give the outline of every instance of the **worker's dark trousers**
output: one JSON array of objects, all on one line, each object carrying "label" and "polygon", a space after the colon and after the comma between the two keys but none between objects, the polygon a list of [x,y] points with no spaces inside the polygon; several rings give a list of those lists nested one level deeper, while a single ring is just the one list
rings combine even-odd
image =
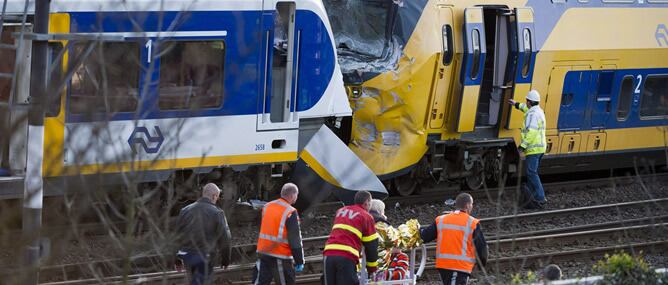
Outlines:
[{"label": "worker's dark trousers", "polygon": [[438,270],[444,285],[466,285],[470,276],[470,274],[464,272],[456,271],[452,270],[442,269],[439,268]]},{"label": "worker's dark trousers", "polygon": [[541,158],[543,157],[543,153],[537,154],[527,155],[525,160],[527,165],[526,168],[527,183],[532,193],[534,201],[539,202],[544,202],[546,201],[543,187],[538,172],[539,167]]},{"label": "worker's dark trousers", "polygon": [[253,274],[253,284],[258,285],[264,285],[262,284],[270,285],[273,279],[277,285],[291,285],[295,284],[295,273],[293,261],[288,259],[282,259],[260,254],[259,255]]},{"label": "worker's dark trousers", "polygon": [[324,256],[323,285],[355,285],[359,284],[359,280],[357,274],[357,270],[355,262],[347,258],[340,256]]},{"label": "worker's dark trousers", "polygon": [[196,285],[213,284],[212,279],[213,265],[210,261],[208,256],[203,256],[197,253],[187,253],[184,255],[178,255],[183,260],[184,264],[187,268],[191,281],[191,285]]}]

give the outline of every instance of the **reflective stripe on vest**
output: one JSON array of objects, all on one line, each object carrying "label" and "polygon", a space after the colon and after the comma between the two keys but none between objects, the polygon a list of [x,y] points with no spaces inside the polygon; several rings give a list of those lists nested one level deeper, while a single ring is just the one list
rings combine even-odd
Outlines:
[{"label": "reflective stripe on vest", "polygon": [[[262,222],[260,232],[258,238],[257,252],[267,255],[287,259],[292,259],[292,254],[287,237],[286,222],[289,214],[296,211],[293,207],[281,199],[278,199],[266,204],[262,212]],[[280,220],[276,219],[280,216]],[[272,211],[269,213],[266,211]]]},{"label": "reflective stripe on vest", "polygon": [[362,236],[362,235],[361,231],[354,227],[350,225],[344,224],[335,224],[332,229],[341,229],[349,231],[354,234],[363,242],[369,242],[374,240],[378,238],[380,236],[376,233],[368,236]]},{"label": "reflective stripe on vest", "polygon": [[325,244],[324,250],[339,250],[348,252],[352,254],[358,258],[360,257],[360,255],[359,251],[351,246],[339,244],[327,244],[326,246]]},{"label": "reflective stripe on vest", "polygon": [[545,114],[539,106],[534,106],[531,108],[527,108],[526,104],[520,104],[520,110],[524,111],[524,124],[521,130],[521,141],[520,146],[524,148],[524,153],[527,155],[545,153],[546,149],[545,120]]},{"label": "reflective stripe on vest", "polygon": [[341,229],[349,231],[354,234],[360,239],[362,239],[362,233],[356,228],[350,225],[344,224],[335,224],[332,229]]},{"label": "reflective stripe on vest", "polygon": [[[469,244],[472,244],[472,239],[473,231],[477,225],[477,220],[466,213],[457,211],[453,213],[437,217],[436,221],[438,233],[437,247],[436,252],[436,264],[437,268],[462,271],[471,273],[476,261],[474,252],[471,257],[468,253],[470,249],[475,250],[475,248],[469,248]],[[456,231],[461,232],[461,245],[454,243],[459,242],[458,234],[445,234],[445,230],[452,231]],[[460,215],[466,215],[466,220],[465,225],[462,225],[465,217]],[[457,253],[458,246],[461,252]],[[450,222],[446,223],[446,218]]]}]

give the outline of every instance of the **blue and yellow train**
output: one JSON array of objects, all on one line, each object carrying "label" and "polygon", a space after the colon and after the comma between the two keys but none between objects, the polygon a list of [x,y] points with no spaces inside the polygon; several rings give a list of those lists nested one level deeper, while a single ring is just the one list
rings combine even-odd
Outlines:
[{"label": "blue and yellow train", "polygon": [[[511,98],[522,102],[530,89],[538,90],[542,96],[541,105],[546,114],[548,150],[541,166],[541,173],[552,173],[629,166],[635,163],[665,164],[668,137],[668,0],[550,0],[506,1],[409,0],[387,1],[325,1],[336,39],[339,57],[353,112],[352,119],[343,123],[349,129],[349,146],[368,166],[399,194],[408,195],[419,189],[421,183],[458,181],[473,189],[497,182],[507,172],[519,173],[520,159],[517,151],[522,115],[504,103]],[[351,20],[362,29],[356,29]]]},{"label": "blue and yellow train", "polygon": [[[345,189],[370,189],[382,196],[387,192],[379,180],[325,125],[351,115],[334,44],[334,40],[324,6],[320,0],[280,1],[274,0],[172,1],[129,0],[50,1],[49,34],[30,34],[35,19],[34,2],[19,0],[3,1],[1,60],[0,128],[3,132],[0,148],[0,169],[11,176],[0,175],[0,197],[21,197],[25,172],[33,164],[46,180],[46,195],[60,194],[68,181],[108,181],[112,183],[134,183],[172,179],[195,186],[201,180],[221,181],[233,202],[240,195],[250,198],[268,198],[286,171],[294,168],[300,160],[330,183]],[[49,38],[49,60],[45,64],[50,73],[46,115],[43,128],[27,128],[24,106],[29,102],[31,39]],[[351,169],[367,179],[357,179],[344,173]],[[26,145],[44,145],[43,149],[27,150]]]}]

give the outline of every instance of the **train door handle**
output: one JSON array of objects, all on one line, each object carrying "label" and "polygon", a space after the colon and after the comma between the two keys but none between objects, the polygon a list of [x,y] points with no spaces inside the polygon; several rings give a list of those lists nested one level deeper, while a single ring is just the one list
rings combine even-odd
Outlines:
[{"label": "train door handle", "polygon": [[571,140],[569,141],[568,150],[569,153],[573,151],[575,142],[571,137]]},{"label": "train door handle", "polygon": [[553,144],[551,143],[553,142],[547,142],[546,150],[546,154],[547,154],[551,153]]}]

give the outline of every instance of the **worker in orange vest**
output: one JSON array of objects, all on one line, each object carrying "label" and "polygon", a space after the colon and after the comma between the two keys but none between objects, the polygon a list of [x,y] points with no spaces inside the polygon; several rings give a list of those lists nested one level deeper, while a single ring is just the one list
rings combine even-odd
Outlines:
[{"label": "worker in orange vest", "polygon": [[270,202],[265,205],[262,212],[262,221],[257,244],[257,250],[258,258],[253,275],[254,284],[270,284],[273,279],[277,285],[295,284],[295,272],[301,272],[304,267],[304,255],[299,220],[297,210],[291,206],[297,201],[299,191],[297,186],[292,183],[287,183],[282,187],[281,194],[281,198]]},{"label": "worker in orange vest", "polygon": [[428,227],[421,229],[420,235],[425,243],[430,242],[437,239],[436,262],[436,267],[440,273],[443,284],[449,284],[466,285],[477,260],[482,267],[486,264],[488,255],[487,245],[482,230],[479,220],[470,215],[473,208],[473,199],[471,195],[467,193],[461,193],[456,198],[455,204],[456,210],[436,217],[435,222]]},{"label": "worker in orange vest", "polygon": [[354,197],[354,205],[346,206],[339,209],[336,213],[332,229],[323,251],[324,261],[324,266],[322,280],[324,285],[350,285],[359,284],[359,280],[357,274],[357,265],[361,257],[361,251],[363,246],[366,259],[366,269],[369,274],[373,273],[377,270],[378,264],[378,235],[376,231],[373,217],[368,213],[372,199],[371,194],[367,191],[358,191]]}]

